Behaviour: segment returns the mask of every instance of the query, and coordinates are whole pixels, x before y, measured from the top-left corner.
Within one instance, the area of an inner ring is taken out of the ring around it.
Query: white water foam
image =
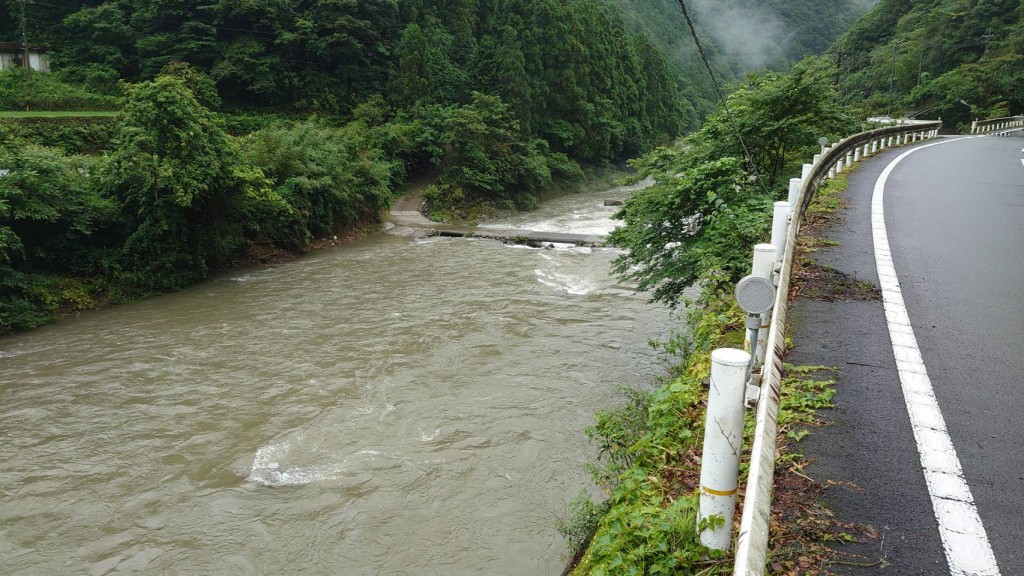
[[[540,283],[559,291],[574,295],[586,295],[592,292],[598,288],[597,283],[591,280],[574,275],[555,272],[549,272],[539,269],[535,269],[535,274]]]
[[[410,460],[405,457],[392,455],[373,449],[360,450],[343,459],[340,463],[308,466],[292,466],[287,464],[290,454],[296,444],[300,443],[304,437],[302,433],[294,435],[289,439],[269,444],[258,449],[246,481],[263,487],[303,486],[316,483],[341,479],[365,468],[366,461],[372,462],[382,457],[398,460]]]
[[[306,485],[318,481],[336,479],[343,467],[339,466],[329,467],[290,467],[282,464],[288,457],[292,449],[294,441],[299,441],[303,438],[303,434],[296,434],[291,439],[269,444],[257,450],[247,481],[262,486],[287,486]]]

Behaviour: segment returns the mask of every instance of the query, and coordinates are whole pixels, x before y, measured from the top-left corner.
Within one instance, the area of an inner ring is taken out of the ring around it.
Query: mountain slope
[[[1015,0],[883,0],[834,44],[831,52],[838,63],[841,88],[849,102],[863,101],[872,112],[883,113],[918,112],[921,118],[941,117],[948,123],[967,123],[972,118],[1016,114],[1024,111],[1024,4]]]

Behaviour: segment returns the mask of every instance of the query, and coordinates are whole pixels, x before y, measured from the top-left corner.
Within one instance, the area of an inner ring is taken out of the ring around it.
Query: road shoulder
[[[843,299],[843,294],[835,294],[819,298],[797,297],[793,302],[791,319],[793,347],[786,360],[791,364],[832,366],[838,368],[834,410],[822,414],[833,425],[815,430],[795,448],[804,452],[813,463],[804,470],[829,487],[823,496],[842,522],[872,525],[880,535],[877,540],[844,545],[842,551],[851,561],[829,567],[837,574],[872,574],[880,572],[904,575],[949,573],[920,464],[893,357],[881,299]],[[816,265],[853,280],[878,285],[871,234],[871,198],[874,184],[883,168],[903,150],[891,150],[861,164],[850,176],[841,220],[822,232],[828,245],[808,256]]]

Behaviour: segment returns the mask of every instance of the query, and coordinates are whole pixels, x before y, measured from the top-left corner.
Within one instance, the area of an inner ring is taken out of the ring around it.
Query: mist
[[[749,1],[737,0],[699,0],[692,3],[694,15],[700,29],[711,35],[721,52],[737,71],[743,71],[769,67],[785,61],[786,45],[789,40],[784,22],[775,14],[763,8],[751,6]]]
[[[808,53],[820,53],[858,17],[877,4],[880,0],[826,0],[820,4],[815,15],[827,21],[832,26],[808,26],[808,22],[788,21],[780,14],[788,14],[788,18],[793,19],[793,2],[765,0],[691,0],[687,3],[691,8],[699,30],[709,36],[736,73],[765,68],[783,68]],[[810,27],[824,31],[819,38],[796,38],[799,29],[807,31]]]

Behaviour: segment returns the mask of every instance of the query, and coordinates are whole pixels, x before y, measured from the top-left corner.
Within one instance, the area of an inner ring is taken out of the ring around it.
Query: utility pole
[[[893,48],[892,69],[890,78],[889,95],[888,116],[892,118],[893,95],[893,91],[895,72],[896,67],[897,49],[900,42],[899,40],[894,40]]]
[[[25,111],[29,111],[29,87],[31,79],[31,72],[29,58],[29,49],[27,37],[27,21],[26,10],[27,0],[21,0],[21,27],[23,46],[23,62],[24,76],[23,91]]]
[[[922,82],[923,69],[923,65],[924,47],[920,45],[919,52],[919,65],[918,78],[917,85],[920,86]]]

